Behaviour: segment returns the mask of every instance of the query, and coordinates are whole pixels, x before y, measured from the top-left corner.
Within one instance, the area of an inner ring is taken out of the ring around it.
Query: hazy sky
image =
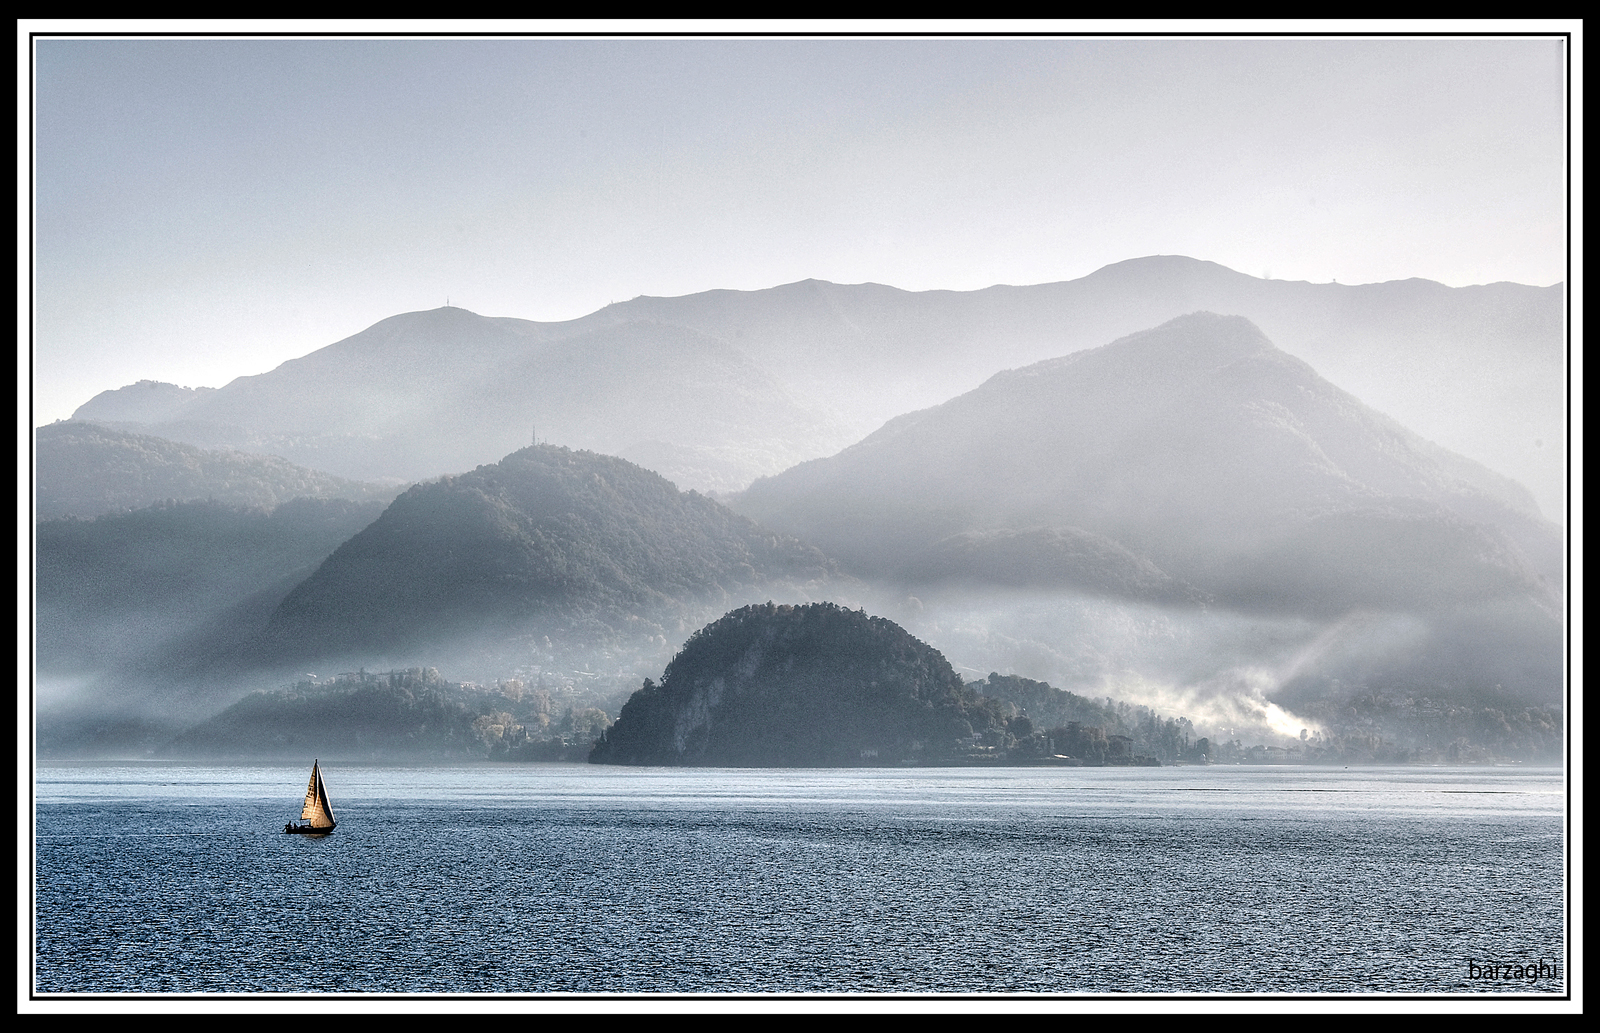
[[[1544,285],[1565,279],[1565,55],[1559,39],[1364,40],[596,40],[38,39],[35,54],[35,422],[64,418],[97,392],[147,378],[208,387],[267,370],[397,313],[452,303],[485,314],[561,321],[640,294],[677,295],[715,288],[756,289],[807,278],[956,290],[1077,278],[1109,263],[1150,254],[1182,254],[1277,278],[1354,283],[1418,276],[1458,285],[1506,280]]]

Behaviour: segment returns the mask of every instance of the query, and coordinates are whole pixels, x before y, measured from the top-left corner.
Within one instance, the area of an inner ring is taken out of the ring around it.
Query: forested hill
[[[666,669],[660,686],[648,683],[625,704],[617,721],[597,744],[590,758],[595,763],[682,765],[793,766],[845,766],[927,761],[955,754],[960,740],[1005,724],[999,706],[972,693],[941,653],[886,619],[826,603],[796,606],[766,604],[740,608],[696,633]]]
[[[550,636],[568,644],[675,640],[714,613],[754,598],[799,597],[841,583],[835,567],[821,552],[795,539],[769,531],[696,492],[681,492],[663,477],[615,457],[536,445],[463,475],[418,485],[401,496],[376,521],[344,544],[282,602],[257,644],[255,660],[277,663],[329,656],[379,664],[419,653],[438,657],[437,647],[469,635],[479,644]]]

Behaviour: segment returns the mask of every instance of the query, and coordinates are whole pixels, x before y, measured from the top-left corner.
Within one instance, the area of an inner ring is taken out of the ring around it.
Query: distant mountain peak
[[[1149,255],[1107,264],[1095,272],[1104,273],[1120,270],[1160,268],[1178,268],[1215,270],[1237,275],[1245,275],[1219,263],[1183,255]]]
[[[1277,348],[1253,322],[1242,316],[1199,311],[1174,318],[1154,328],[1127,335],[1108,344],[996,374],[989,383],[1056,377],[1069,370],[1085,371],[1107,365],[1119,368],[1131,365],[1153,380],[1183,386],[1186,378],[1225,367],[1246,357],[1267,357],[1299,366],[1306,375],[1321,380],[1310,367]]]
[[[1252,321],[1240,316],[1196,311],[1102,346],[1008,371],[939,406],[903,416],[836,456],[755,483],[737,502],[742,511],[765,524],[804,537],[864,574],[912,579],[925,571],[959,568],[969,579],[990,565],[997,580],[1015,580],[1023,570],[1082,588],[1152,586],[1137,570],[1138,560],[1227,604],[1300,608],[1313,613],[1353,606],[1432,605],[1433,599],[1515,595],[1533,591],[1535,571],[1559,583],[1559,534],[1537,519],[1525,490],[1423,439],[1324,379],[1308,364],[1278,349]],[[1031,528],[1059,529],[1058,535],[963,537],[978,532],[1016,532]]]
[[[459,306],[442,306],[432,309],[408,311],[384,318],[346,340],[358,338],[376,331],[401,328],[419,328],[474,324],[488,321],[492,318]]]

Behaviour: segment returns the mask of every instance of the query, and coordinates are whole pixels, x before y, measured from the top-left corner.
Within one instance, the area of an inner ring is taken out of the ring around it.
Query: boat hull
[[[324,836],[332,832],[337,825],[324,828],[311,827],[307,826],[288,826],[284,829],[284,833],[319,836]]]

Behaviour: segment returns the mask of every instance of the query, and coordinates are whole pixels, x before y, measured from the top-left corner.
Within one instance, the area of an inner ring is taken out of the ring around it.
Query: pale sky
[[[487,315],[563,321],[634,296],[764,288],[807,278],[958,290],[1074,279],[1107,264],[1150,254],[1185,254],[1259,276],[1352,284],[1421,276],[1455,286],[1506,280],[1543,286],[1566,279],[1566,67],[1563,41],[1549,38],[1433,39],[571,40],[39,38],[35,44],[34,423],[64,418],[97,392],[147,378],[206,387],[267,370],[401,312],[453,304]]]

